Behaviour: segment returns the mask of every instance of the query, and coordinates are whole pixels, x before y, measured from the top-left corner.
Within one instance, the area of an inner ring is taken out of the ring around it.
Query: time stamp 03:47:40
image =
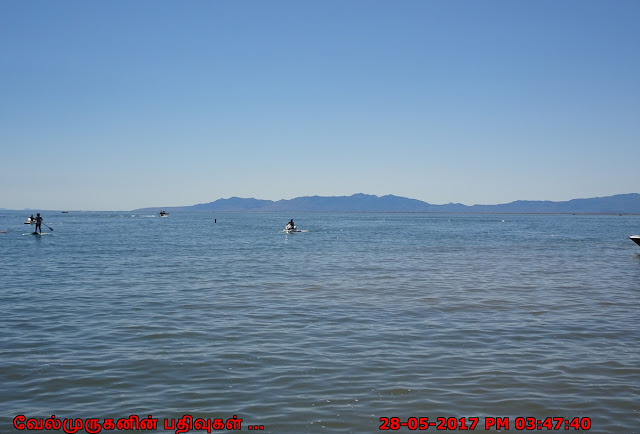
[[[512,429],[520,431],[545,430],[591,430],[591,419],[587,417],[566,418],[562,417],[548,417],[541,419],[533,417],[518,417],[514,418],[504,417],[463,417],[459,418],[453,417],[439,417],[434,420],[427,417],[410,417],[405,420],[398,417],[380,417],[380,430],[398,430],[405,427],[411,430],[426,430],[430,428],[438,430],[473,430],[477,427],[487,430],[508,430]]]

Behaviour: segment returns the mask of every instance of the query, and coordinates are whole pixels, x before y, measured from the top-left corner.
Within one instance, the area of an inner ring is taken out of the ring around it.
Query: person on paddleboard
[[[43,219],[40,215],[40,213],[37,213],[37,217],[35,218],[36,228],[35,226],[35,231],[34,233],[39,231],[40,234],[42,232],[41,227],[41,226]]]

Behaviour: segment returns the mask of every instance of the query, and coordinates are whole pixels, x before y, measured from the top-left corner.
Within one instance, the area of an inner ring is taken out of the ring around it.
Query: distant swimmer
[[[35,222],[36,224],[34,233],[38,232],[40,233],[42,232],[41,227],[41,226],[43,219],[40,215],[40,213],[37,213],[37,217],[35,218]]]

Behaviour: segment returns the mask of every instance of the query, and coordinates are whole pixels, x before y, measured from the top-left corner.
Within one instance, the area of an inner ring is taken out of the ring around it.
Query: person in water
[[[41,227],[41,226],[43,219],[40,215],[40,213],[37,213],[37,217],[35,218],[36,228],[35,226],[35,231],[34,233],[38,232],[40,233],[42,232]]]

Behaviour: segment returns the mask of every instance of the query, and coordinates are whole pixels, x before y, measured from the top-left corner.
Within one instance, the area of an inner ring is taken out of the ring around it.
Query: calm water
[[[269,433],[379,432],[380,418],[445,417],[480,417],[477,433],[483,431],[485,417],[509,417],[512,432],[515,417],[591,418],[591,432],[640,432],[640,249],[627,236],[640,233],[640,216],[377,214],[215,214],[173,213],[167,218],[130,213],[44,213],[45,222],[55,230],[42,238],[22,234],[33,228],[22,224],[27,214],[0,210],[0,259],[0,432],[28,432],[13,429],[13,418],[21,413],[28,418],[124,418],[132,414],[159,419],[158,432],[164,432],[163,421],[189,414],[196,418],[243,418],[242,429],[259,424]],[[287,235],[279,232],[291,216],[307,232]]]

